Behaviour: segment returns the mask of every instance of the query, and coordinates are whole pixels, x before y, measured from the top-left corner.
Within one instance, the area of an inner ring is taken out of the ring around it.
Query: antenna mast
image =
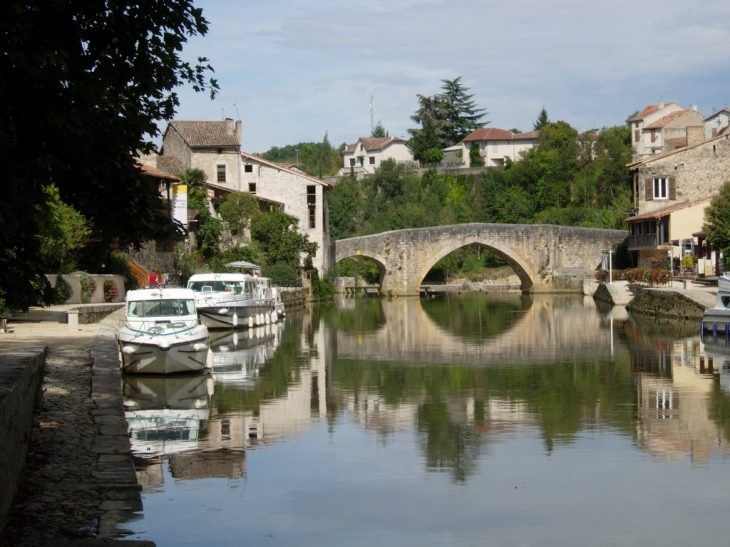
[[[369,107],[370,112],[370,116],[371,134],[373,133],[375,125],[374,118],[375,120],[375,110],[373,100],[375,95],[371,94],[369,96],[370,100]]]

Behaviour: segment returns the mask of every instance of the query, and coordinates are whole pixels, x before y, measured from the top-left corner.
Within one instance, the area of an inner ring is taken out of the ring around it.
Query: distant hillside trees
[[[383,162],[372,177],[359,179],[345,177],[338,182],[329,196],[330,226],[332,239],[339,239],[397,229],[471,222],[520,223],[539,223],[608,228],[625,228],[624,220],[631,205],[630,179],[625,167],[631,157],[630,134],[628,126],[618,126],[582,135],[564,121],[544,125],[537,147],[522,153],[520,161],[510,162],[502,169],[494,168],[477,175],[458,175],[429,172],[422,175],[392,161]]]

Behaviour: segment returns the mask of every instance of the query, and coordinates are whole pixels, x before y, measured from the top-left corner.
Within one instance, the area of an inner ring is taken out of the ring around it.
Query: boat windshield
[[[243,284],[239,282],[209,281],[192,281],[188,283],[188,288],[196,292],[231,292],[234,294],[241,294],[243,291]]]
[[[182,299],[166,299],[164,300],[154,300],[134,301],[128,302],[128,309],[127,313],[128,317],[160,317],[195,315],[194,300]]]

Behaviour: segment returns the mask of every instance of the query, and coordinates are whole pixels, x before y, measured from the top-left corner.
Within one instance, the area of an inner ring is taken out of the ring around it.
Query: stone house
[[[241,122],[230,119],[219,121],[171,121],[165,131],[160,156],[144,158],[144,162],[169,173],[179,175],[187,168],[198,168],[206,172],[208,191],[212,212],[221,196],[233,192],[250,192],[268,208],[274,207],[298,219],[300,232],[308,235],[310,240],[319,244],[313,266],[322,271],[328,267],[329,241],[327,194],[332,188],[329,183],[308,175],[296,166],[286,167],[243,152],[241,148]]]
[[[470,151],[473,146],[477,147],[485,167],[503,167],[507,160],[519,161],[521,152],[537,146],[540,131],[535,131],[515,134],[511,131],[495,128],[479,128],[469,135],[459,144],[462,148],[461,156],[464,166],[471,167]]]
[[[268,161],[260,157],[241,152],[241,191],[250,193],[259,199],[281,203],[280,210],[299,219],[299,231],[309,236],[310,241],[318,243],[318,249],[313,261],[315,267],[321,272],[329,268],[329,254],[330,244],[327,193],[333,189],[332,185],[320,179],[311,176],[296,167],[292,168]]]
[[[634,206],[636,214],[627,219],[629,226],[629,250],[636,257],[638,266],[649,267],[653,259],[662,262],[669,258],[679,258],[688,251],[703,260],[700,270],[701,275],[720,268],[719,254],[713,253],[705,241],[702,229],[704,221],[704,210],[726,182],[730,181],[730,134],[706,140],[701,139],[703,133],[690,126],[687,130],[687,146],[632,162],[628,167],[633,179]]]
[[[343,167],[340,171],[339,175],[346,175],[352,171],[357,175],[362,174],[373,174],[382,162],[388,159],[392,159],[399,163],[408,163],[414,161],[413,149],[404,139],[397,137],[389,137],[371,138],[361,137],[353,144],[347,147],[343,152]]]
[[[724,107],[723,109],[714,113],[705,119],[704,123],[705,133],[705,138],[707,139],[715,137],[719,135],[727,133],[730,122],[730,109]]]
[[[687,127],[695,127],[704,132],[704,116],[697,111],[697,107],[693,104],[688,111],[675,103],[667,103],[661,102],[656,105],[649,105],[639,114],[629,120],[632,133],[632,143],[635,161],[656,154],[661,154],[687,145]]]

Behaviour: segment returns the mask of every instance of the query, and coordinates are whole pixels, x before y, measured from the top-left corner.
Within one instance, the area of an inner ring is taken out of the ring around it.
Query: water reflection
[[[251,501],[281,492],[287,510],[313,502],[309,490],[334,481],[349,493],[349,500],[398,488],[392,477],[410,476],[417,467],[464,489],[483,484],[492,468],[511,469],[511,461],[502,454],[530,445],[531,449],[520,457],[540,469],[558,456],[569,466],[584,467],[586,450],[607,463],[620,456],[627,484],[634,482],[645,462],[640,455],[664,462],[687,461],[702,468],[729,456],[730,396],[725,379],[730,377],[730,349],[726,346],[711,347],[699,340],[697,324],[665,323],[632,317],[622,308],[598,308],[591,298],[564,296],[480,295],[468,294],[436,299],[350,299],[342,306],[333,303],[289,316],[283,326],[259,336],[230,332],[212,345],[214,389],[206,391],[210,412],[198,431],[195,450],[170,455],[170,473],[177,478],[220,477],[246,479],[250,453],[260,453],[257,487],[249,483]],[[282,467],[268,471],[265,461],[277,462],[288,455],[291,461],[306,461],[307,484],[296,487],[281,482]],[[563,490],[549,497],[570,507],[577,495],[570,481],[562,481]],[[328,507],[329,518],[345,518],[337,507]],[[377,438],[378,450],[373,454],[364,440]],[[389,469],[381,475],[367,473],[372,467]],[[286,510],[270,500],[273,513]],[[417,503],[408,519],[419,519]],[[462,516],[444,509],[456,523]]]

